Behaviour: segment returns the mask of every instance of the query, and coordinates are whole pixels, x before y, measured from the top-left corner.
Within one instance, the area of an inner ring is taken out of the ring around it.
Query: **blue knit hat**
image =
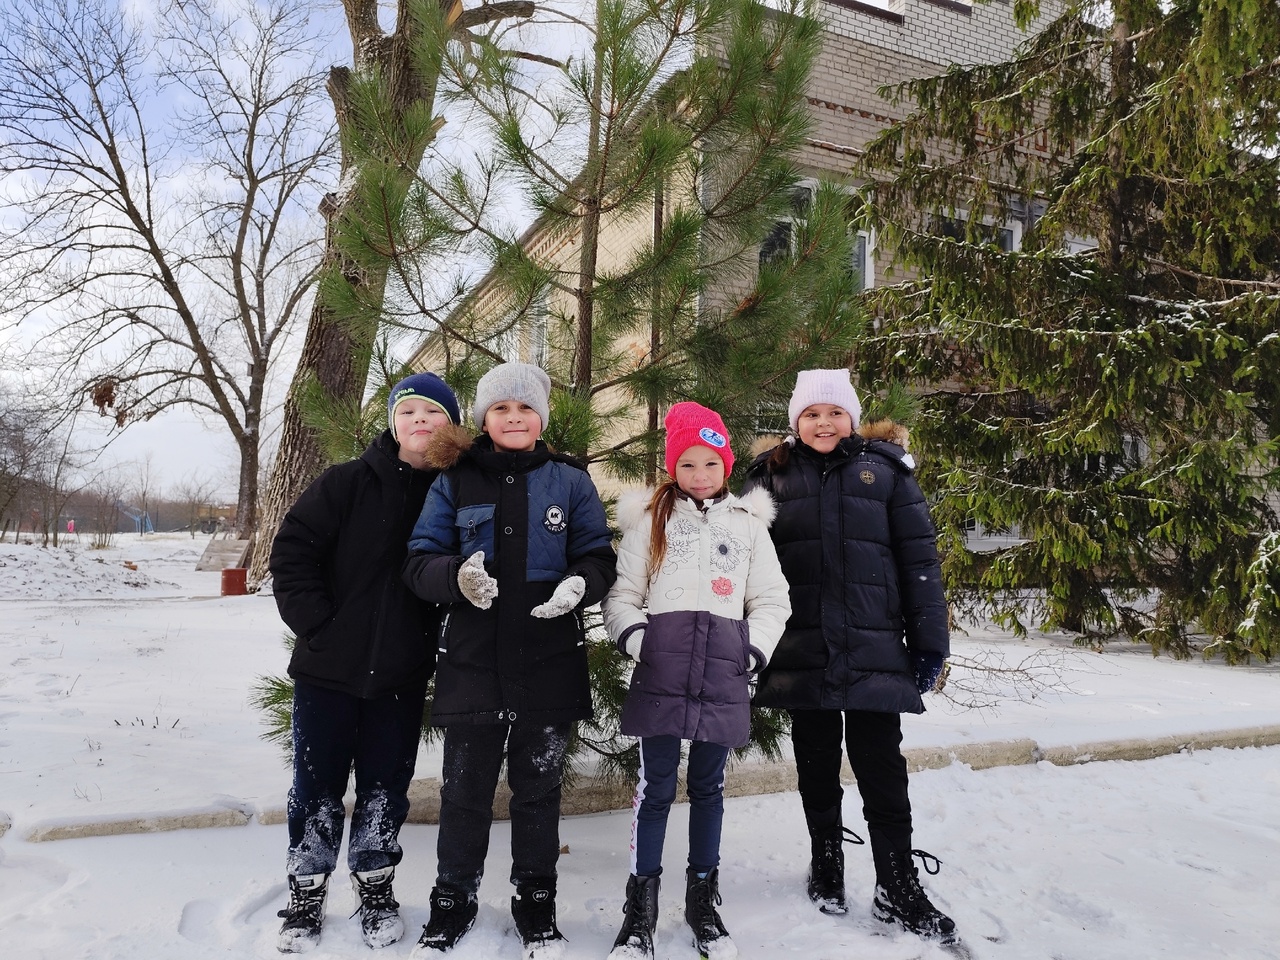
[[[452,424],[459,424],[461,419],[459,406],[455,394],[441,378],[433,373],[425,372],[410,375],[395,385],[391,390],[388,397],[388,423],[395,438],[395,410],[402,401],[414,398],[421,398],[437,406],[447,414]]]

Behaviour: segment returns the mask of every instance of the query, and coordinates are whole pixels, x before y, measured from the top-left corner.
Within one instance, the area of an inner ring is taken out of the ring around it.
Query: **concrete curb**
[[[1032,739],[980,742],[941,747],[907,749],[904,753],[910,772],[944,768],[958,762],[976,770],[1047,762],[1061,766],[1108,760],[1143,760],[1194,750],[1280,745],[1280,724],[1221,731],[1150,738],[1129,738],[1072,745],[1042,747]],[[286,822],[284,805],[256,809],[224,808],[91,821],[58,821],[35,825],[23,838],[32,842],[63,839],[143,833],[192,828],[242,826],[254,820],[265,826]],[[788,761],[775,763],[747,763],[732,768],[725,785],[726,797],[756,796],[795,790],[795,763]],[[634,785],[605,782],[580,777],[563,796],[562,814],[572,816],[630,808]],[[409,793],[411,807],[407,822],[418,824],[438,823],[440,782],[436,777],[413,780]],[[506,820],[510,795],[505,784],[500,784],[494,802],[494,818]],[[0,838],[9,830],[10,820],[0,812]],[[846,764],[844,781],[854,782]]]
[[[186,829],[212,827],[243,826],[251,822],[252,816],[247,810],[221,809],[124,818],[95,821],[66,821],[35,825],[23,839],[33,842],[91,837],[149,833]]]

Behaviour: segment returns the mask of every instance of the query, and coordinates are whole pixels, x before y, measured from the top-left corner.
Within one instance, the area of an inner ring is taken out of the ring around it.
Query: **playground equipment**
[[[134,524],[134,533],[155,533],[149,513],[137,507],[126,506],[121,502],[117,501],[115,505],[121,512],[132,520]]]

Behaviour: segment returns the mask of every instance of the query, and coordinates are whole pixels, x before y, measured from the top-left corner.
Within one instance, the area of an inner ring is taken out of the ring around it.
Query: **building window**
[[[1005,224],[981,223],[978,228],[978,236],[984,242],[995,245],[1003,252],[1012,252],[1020,247],[1021,233],[1021,224],[1015,220]],[[950,238],[961,242],[965,242],[968,225],[968,217],[961,213],[954,216],[934,216],[933,221],[933,230],[936,235]]]
[[[803,220],[813,195],[813,186],[803,184],[792,189],[790,201],[791,211],[789,215],[775,221],[768,231],[759,249],[759,262],[761,266],[787,259],[794,254],[795,224]]]
[[[784,435],[790,432],[788,406],[782,402],[775,403],[763,403],[758,406],[756,412],[755,432],[757,436]]]
[[[794,255],[797,230],[797,225],[803,223],[817,186],[815,181],[807,181],[793,189],[791,200],[791,215],[773,222],[759,248],[759,266],[778,262]],[[860,219],[851,200],[851,214],[849,227],[853,240],[848,272],[854,277],[859,293],[874,286],[874,233],[860,226]]]
[[[871,232],[860,228],[850,227],[853,232],[853,241],[850,258],[850,272],[855,280],[856,290],[860,292],[870,289],[874,284],[874,262],[873,253],[874,245]]]

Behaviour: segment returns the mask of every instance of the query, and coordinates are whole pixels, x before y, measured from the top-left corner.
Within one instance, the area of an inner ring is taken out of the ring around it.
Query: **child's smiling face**
[[[512,399],[496,401],[488,409],[484,417],[483,430],[490,436],[496,450],[511,452],[532,451],[541,435],[542,421],[537,411],[524,402]]]
[[[687,449],[676,461],[674,479],[681,490],[695,500],[705,500],[717,496],[725,486],[725,464],[719,453],[706,446],[697,445]]]
[[[853,429],[852,417],[844,408],[830,404],[813,404],[803,409],[798,419],[798,431],[799,439],[811,448],[820,453],[828,453],[835,449],[841,439],[851,436]]]
[[[401,459],[411,463],[420,461],[430,437],[439,428],[450,423],[450,416],[438,405],[422,397],[411,397],[397,403],[394,416],[395,438],[400,446]]]

